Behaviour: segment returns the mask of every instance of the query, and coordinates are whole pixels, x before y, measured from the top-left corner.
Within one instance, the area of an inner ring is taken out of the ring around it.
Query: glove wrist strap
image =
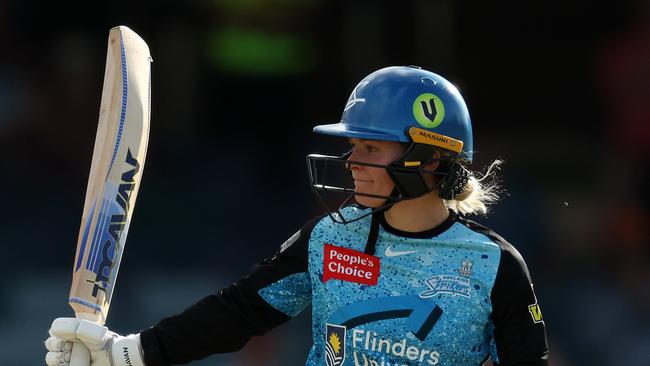
[[[139,334],[132,334],[125,337],[121,337],[115,340],[111,347],[111,355],[113,359],[113,366],[146,366],[144,362],[143,351],[141,346]]]

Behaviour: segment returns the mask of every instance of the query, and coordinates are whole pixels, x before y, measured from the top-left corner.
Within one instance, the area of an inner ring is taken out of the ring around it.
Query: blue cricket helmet
[[[423,143],[457,151],[459,160],[471,162],[473,157],[473,146],[471,122],[468,110],[463,98],[455,86],[443,77],[432,72],[413,66],[395,66],[383,68],[372,73],[359,82],[352,92],[345,106],[340,123],[315,126],[313,130],[317,133],[352,138],[393,141],[412,143]]]

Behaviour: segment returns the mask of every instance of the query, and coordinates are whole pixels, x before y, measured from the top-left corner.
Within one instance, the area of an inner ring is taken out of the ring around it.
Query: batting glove
[[[89,351],[90,357],[85,361],[83,366],[145,366],[141,347],[139,334],[134,334],[124,337],[110,331],[107,327],[88,321],[75,318],[57,318],[53,322],[49,331],[50,336],[45,342],[45,347],[49,351],[46,356],[46,362],[48,366],[69,366],[73,342],[75,347],[84,347]]]

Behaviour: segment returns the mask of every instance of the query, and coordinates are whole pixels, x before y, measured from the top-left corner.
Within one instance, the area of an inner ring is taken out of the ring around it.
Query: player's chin
[[[375,198],[359,195],[355,195],[355,198],[356,202],[363,206],[370,208],[376,208],[380,207],[385,204],[386,200],[385,199]]]

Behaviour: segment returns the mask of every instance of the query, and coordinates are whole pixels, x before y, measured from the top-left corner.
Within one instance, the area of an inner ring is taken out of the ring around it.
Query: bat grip
[[[91,366],[91,361],[90,352],[87,346],[80,341],[74,341],[71,352],[69,366]],[[96,323],[100,321],[100,315],[95,313],[77,312],[75,310],[75,315],[78,319],[82,319]]]
[[[90,366],[90,351],[82,342],[78,341],[73,343],[70,359],[69,366]]]

